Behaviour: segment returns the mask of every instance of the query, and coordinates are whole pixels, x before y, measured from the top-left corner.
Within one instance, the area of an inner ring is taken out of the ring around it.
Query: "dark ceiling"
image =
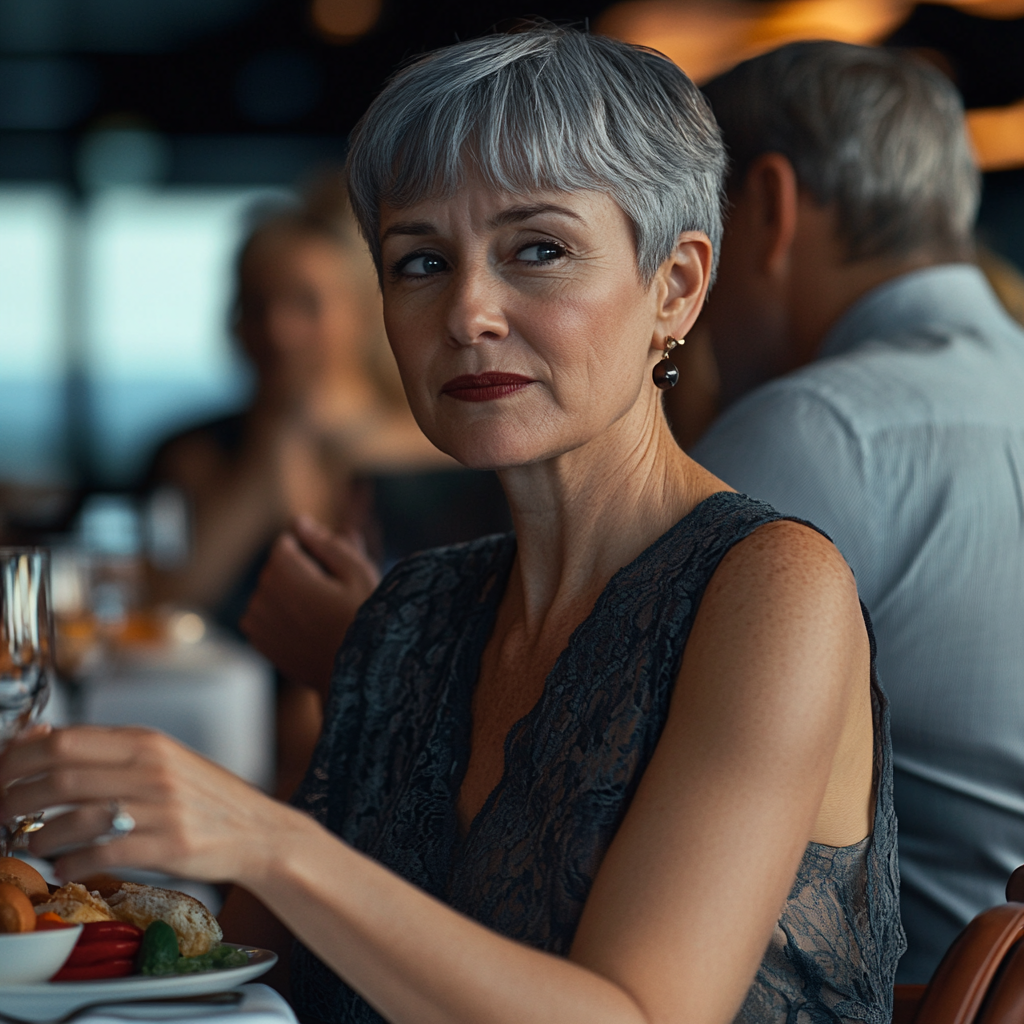
[[[428,4],[403,0],[386,0],[377,27],[352,45],[329,44],[313,29],[307,4],[299,0],[56,0],[2,0],[0,10],[0,85],[27,74],[48,82],[51,93],[67,92],[64,104],[55,103],[49,124],[46,111],[26,112],[24,127],[75,129],[105,117],[132,115],[167,133],[279,131],[302,133],[347,133],[389,72],[400,62],[419,52],[484,33],[526,15],[579,23],[596,18],[608,4],[605,0],[537,0],[525,9],[521,0],[493,0],[485,5],[469,0],[437,0]],[[891,40],[895,44],[929,48],[944,55],[959,82],[968,106],[1000,105],[1024,96],[1024,19],[996,20],[974,17],[947,6],[920,4]]]
[[[383,0],[383,11],[375,29],[352,45],[329,44],[313,29],[308,0],[0,0],[0,178],[67,177],[71,180],[78,138],[92,128],[120,126],[150,128],[174,140],[177,180],[200,180],[216,164],[229,181],[268,157],[260,143],[292,144],[293,156],[264,175],[269,179],[285,179],[293,167],[315,158],[339,155],[346,135],[387,76],[401,62],[421,52],[533,16],[583,24],[608,6],[607,0],[535,0],[525,9],[521,0],[492,0],[487,6],[471,0]],[[958,81],[968,106],[1000,105],[1024,97],[1024,18],[998,21],[972,17],[949,7],[921,4],[890,41],[932,51]]]

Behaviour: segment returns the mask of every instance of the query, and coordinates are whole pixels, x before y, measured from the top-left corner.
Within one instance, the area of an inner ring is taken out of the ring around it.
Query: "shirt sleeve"
[[[778,381],[760,388],[728,409],[688,453],[699,463],[741,493],[769,502],[781,513],[809,521],[829,535],[855,573],[861,597],[870,608],[878,587],[877,552],[878,521],[868,477],[871,471],[869,446],[845,413],[824,395],[792,381]]]

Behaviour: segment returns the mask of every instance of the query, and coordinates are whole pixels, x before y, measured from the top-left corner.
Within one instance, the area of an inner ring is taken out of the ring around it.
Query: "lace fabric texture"
[[[505,774],[463,837],[459,832],[455,806],[469,756],[471,694],[516,551],[510,534],[420,554],[395,567],[361,611],[339,653],[323,735],[294,803],[350,844],[458,910],[510,938],[556,954],[567,954],[594,877],[658,742],[693,619],[713,571],[730,548],[760,526],[782,518],[772,507],[735,493],[713,494],[614,576],[557,661],[535,708],[512,728],[505,744]],[[895,967],[905,945],[900,921],[887,702],[875,678],[872,637],[872,692],[875,726],[877,797],[873,835],[855,846],[838,848],[810,845],[738,1021],[814,1024],[821,1021],[889,1022]],[[379,1014],[307,949],[295,945],[291,982],[299,1015],[337,1024],[378,1024]]]

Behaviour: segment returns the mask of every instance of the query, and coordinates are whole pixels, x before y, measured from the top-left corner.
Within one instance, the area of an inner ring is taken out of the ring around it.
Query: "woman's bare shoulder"
[[[829,538],[810,525],[789,519],[780,519],[766,523],[735,544],[723,558],[712,579],[709,589],[741,587],[754,593],[779,596],[780,589],[795,589],[811,595],[832,589],[838,594],[856,594],[856,585],[852,571],[840,552]]]
[[[816,688],[821,699],[831,689],[826,680],[835,683],[834,695],[867,682],[868,647],[867,634],[852,571],[831,541],[812,527],[788,519],[764,524],[731,548],[722,560],[708,584],[684,655],[683,672],[693,678],[722,679],[732,675],[739,687],[749,686],[765,694],[775,691],[782,702],[800,701]]]

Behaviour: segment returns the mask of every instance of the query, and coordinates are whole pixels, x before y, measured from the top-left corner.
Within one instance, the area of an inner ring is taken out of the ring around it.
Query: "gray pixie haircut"
[[[970,238],[979,202],[980,180],[966,137],[962,103],[953,85],[938,71],[910,54],[833,42],[797,42],[744,62],[703,87],[722,129],[730,160],[728,191],[741,187],[756,157],[774,151],[789,158],[800,184],[822,205],[835,205],[839,231],[850,261],[927,250],[947,256],[962,256],[970,251]]]
[[[393,76],[353,131],[347,166],[351,203],[380,274],[379,218],[381,203],[401,209],[430,196],[451,197],[466,179],[467,165],[495,190],[519,196],[537,190],[608,192],[633,224],[639,277],[647,284],[685,230],[703,231],[711,239],[716,258],[721,234],[725,156],[719,132],[706,100],[682,71],[657,52],[555,25],[539,24],[517,33],[492,35],[433,51]]]

